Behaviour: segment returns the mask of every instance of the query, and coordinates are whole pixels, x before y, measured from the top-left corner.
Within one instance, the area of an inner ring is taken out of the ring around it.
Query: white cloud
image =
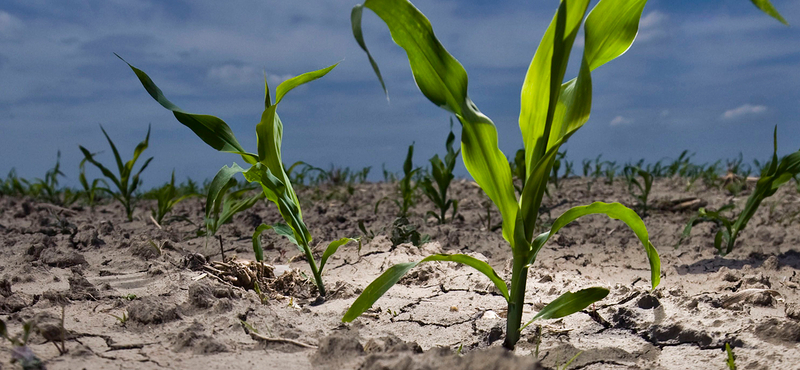
[[[0,36],[5,36],[9,34],[13,31],[22,27],[22,22],[17,18],[7,12],[0,10]]]
[[[616,116],[615,118],[610,121],[610,126],[628,125],[634,122],[634,120],[632,119],[621,116]]]
[[[722,118],[727,119],[733,119],[744,115],[753,114],[758,114],[766,111],[767,107],[762,105],[752,105],[748,103],[733,109],[727,110],[722,114]]]
[[[664,27],[668,18],[668,16],[664,13],[656,10],[645,15],[640,21],[640,27],[636,42],[644,42],[660,38],[666,34]]]
[[[223,83],[231,85],[241,85],[250,84],[260,80],[257,70],[253,66],[241,65],[228,64],[211,68],[208,73],[208,76]]]

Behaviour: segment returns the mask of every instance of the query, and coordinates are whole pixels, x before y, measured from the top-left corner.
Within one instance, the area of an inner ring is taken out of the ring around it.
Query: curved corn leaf
[[[393,266],[388,269],[371,283],[367,286],[347,311],[342,319],[343,322],[350,322],[359,316],[368,309],[390,288],[394,285],[411,269],[421,263],[432,261],[449,261],[461,263],[472,267],[487,276],[495,285],[507,301],[509,298],[507,285],[487,263],[470,256],[462,254],[455,254],[451,255],[441,254],[436,254],[427,257],[417,262],[400,263]]]
[[[340,63],[336,63],[332,65],[315,71],[307,72],[284,81],[276,88],[276,96],[274,105],[277,105],[288,92],[297,87],[303,84],[313,81],[322,77],[335,68]]]
[[[370,63],[379,81],[388,101],[389,99],[388,91],[386,87],[378,66],[367,48],[363,38],[363,34],[361,26],[361,22],[363,10],[363,4],[358,4],[351,10],[351,25],[353,34],[357,42],[362,49],[366,53]]]
[[[494,124],[489,118],[482,114],[468,96],[467,92],[468,76],[462,65],[444,48],[436,37],[428,20],[413,4],[406,0],[367,0],[361,5],[357,5],[351,15],[354,35],[364,50],[368,52],[362,36],[360,22],[361,10],[356,8],[365,7],[376,13],[387,25],[394,41],[406,51],[414,78],[420,91],[432,102],[440,107],[456,114],[462,125],[462,154],[465,165],[469,172],[502,213],[504,225],[502,232],[513,248],[515,244],[512,235],[518,207],[511,178],[510,168],[505,156],[498,147],[497,132]]]
[[[251,153],[247,153],[235,137],[229,126],[222,120],[214,116],[188,113],[184,111],[167,99],[163,93],[146,73],[130,64],[121,57],[115,53],[115,55],[129,66],[136,75],[150,96],[165,108],[172,111],[177,120],[189,128],[208,145],[217,150],[241,155],[243,159],[248,163],[254,163],[257,156]]]
[[[573,207],[557,218],[553,224],[551,230],[541,234],[534,239],[532,250],[528,264],[532,264],[535,260],[537,254],[550,237],[559,231],[564,226],[580,217],[591,214],[604,214],[613,219],[620,220],[627,224],[636,235],[644,247],[648,258],[651,270],[651,284],[654,289],[660,282],[660,260],[657,251],[650,241],[647,229],[644,223],[636,212],[619,203],[613,203],[595,202],[589,205]]]
[[[795,152],[783,158],[779,161],[777,154],[777,127],[776,125],[773,134],[774,144],[773,159],[766,171],[757,182],[756,187],[749,197],[743,210],[740,214],[735,223],[730,228],[730,232],[726,239],[728,244],[727,249],[723,254],[731,253],[732,249],[739,232],[744,229],[764,199],[775,194],[779,187],[800,173],[800,151]]]
[[[231,167],[223,166],[217,173],[210,184],[206,200],[205,218],[210,217],[212,213],[218,213],[222,205],[224,196],[228,188],[229,188],[233,185],[231,181],[236,173],[243,173],[244,169],[234,162]]]
[[[540,311],[528,322],[519,329],[521,331],[535,320],[540,319],[544,320],[549,319],[553,319],[567,316],[580,311],[592,304],[606,297],[609,293],[608,289],[600,287],[592,287],[580,290],[574,293],[568,291],[551,302]]]
[[[346,237],[338,240],[332,241],[328,246],[323,253],[319,266],[319,272],[322,273],[324,267],[329,257],[337,251],[339,247],[344,245],[350,242],[359,242],[359,251],[361,248],[360,239],[346,238]]]
[[[779,21],[783,24],[789,26],[788,22],[784,19],[774,7],[769,0],[750,0],[754,5],[765,13],[769,15]]]
[[[299,204],[289,191],[290,188],[282,181],[272,174],[271,170],[259,162],[243,173],[245,177],[249,182],[257,182],[261,185],[266,198],[278,206],[279,212],[288,225],[292,228],[296,242],[300,246],[306,249],[312,239],[311,235],[303,221],[301,216]]]
[[[262,224],[257,227],[252,237],[253,248],[256,260],[260,262],[263,261],[263,250],[260,238],[261,235],[264,231],[272,229],[278,234],[287,237],[293,244],[298,245],[292,230],[288,225],[279,223],[272,225]]]

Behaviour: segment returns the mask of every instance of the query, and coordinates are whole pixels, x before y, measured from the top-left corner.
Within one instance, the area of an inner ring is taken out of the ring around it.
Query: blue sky
[[[286,163],[302,160],[318,166],[373,167],[372,179],[379,179],[381,163],[399,171],[408,145],[416,141],[415,163],[421,165],[436,152],[443,152],[450,116],[426,100],[415,87],[404,52],[392,42],[387,29],[372,12],[364,12],[365,39],[382,69],[392,100],[387,103],[363,53],[351,36],[349,14],[355,0],[262,1],[164,1],[86,0],[72,3],[41,0],[4,0],[0,5],[0,178],[14,166],[22,177],[41,177],[53,164],[59,149],[68,184],[76,184],[80,144],[94,151],[104,151],[99,160],[109,163],[113,160],[98,125],[102,124],[127,158],[152,123],[151,145],[144,155],[156,157],[143,175],[146,187],[161,184],[175,168],[177,178],[211,178],[221,166],[241,159],[209,148],[148,96],[126,65],[112,55],[114,51],[150,74],[171,100],[189,112],[217,115],[229,123],[244,147],[256,152],[254,127],[263,108],[263,73],[273,87],[288,77],[342,61],[328,76],[291,92],[278,108],[285,126],[283,152]],[[780,154],[800,149],[800,32],[796,26],[787,27],[758,11],[748,0],[702,1],[650,0],[644,13],[639,36],[627,54],[593,72],[594,104],[590,121],[568,142],[568,159],[578,161],[603,153],[603,158],[620,161],[674,157],[686,148],[695,152],[698,163],[733,157],[742,152],[747,160],[770,155],[772,126],[778,124]],[[518,126],[519,92],[528,65],[558,1],[506,1],[420,0],[413,2],[429,17],[441,42],[464,65],[470,77],[469,93],[480,109],[497,123],[501,148],[508,156],[522,145]],[[800,1],[776,0],[772,2],[792,25],[800,25]]]

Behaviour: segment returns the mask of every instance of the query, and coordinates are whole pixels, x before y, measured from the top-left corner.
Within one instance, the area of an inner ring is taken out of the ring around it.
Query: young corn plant
[[[559,185],[558,180],[559,176],[558,175],[561,167],[562,161],[565,161],[566,151],[557,153],[554,161],[553,162],[551,179],[552,177],[553,184],[556,189],[559,189]]]
[[[444,48],[435,36],[429,20],[408,0],[368,0],[354,7],[351,15],[354,35],[358,43],[366,52],[374,71],[385,88],[377,65],[367,50],[362,34],[361,23],[363,8],[371,9],[387,25],[395,42],[406,51],[417,86],[431,102],[455,114],[462,126],[461,145],[462,157],[468,171],[501,213],[503,237],[510,245],[513,257],[510,288],[488,263],[463,254],[435,254],[418,261],[394,265],[366,287],[345,314],[342,321],[352,321],[364,312],[406,273],[420,263],[434,261],[449,261],[463,263],[476,269],[491,280],[508,303],[506,337],[503,346],[512,350],[520,337],[528,269],[534,264],[538,253],[549,238],[565,225],[582,216],[590,214],[605,214],[626,223],[640,239],[650,263],[652,287],[656,288],[660,279],[660,261],[641,219],[634,211],[618,203],[595,203],[570,209],[553,222],[551,230],[535,235],[539,211],[555,158],[561,145],[587,121],[591,106],[591,71],[623,54],[634,41],[645,0],[620,1],[601,0],[586,18],[584,48],[580,69],[576,78],[562,84],[569,55],[589,5],[589,0],[563,0],[542,39],[528,70],[521,93],[521,112],[519,122],[524,144],[526,179],[520,198],[516,198],[510,167],[506,157],[498,147],[497,131],[493,122],[479,111],[467,94],[468,76],[461,64]],[[574,313],[605,297],[609,291],[601,287],[592,287],[575,292],[566,292],[545,307],[530,320],[557,318]]]
[[[447,193],[451,182],[455,177],[453,173],[458,155],[460,150],[456,151],[453,147],[455,136],[452,130],[452,118],[450,122],[451,128],[445,144],[447,153],[443,162],[436,153],[430,160],[431,166],[431,173],[424,178],[420,183],[424,194],[438,209],[439,213],[429,211],[428,214],[434,216],[440,224],[446,223],[446,214],[452,205],[452,212],[451,219],[454,219],[458,210],[458,200],[453,199],[449,199]]]
[[[107,189],[108,185],[103,179],[93,179],[90,183],[87,179],[85,170],[86,158],[85,157],[79,164],[79,181],[83,189],[81,194],[88,206],[93,210],[98,200],[98,195],[101,190],[100,184],[102,183]],[[90,153],[91,157],[98,153]]]
[[[180,194],[178,189],[175,185],[174,170],[172,173],[170,182],[155,190],[154,196],[157,201],[157,208],[150,211],[153,218],[159,226],[163,224],[163,220],[167,213],[171,212],[175,205],[189,197],[198,195],[194,193]]]
[[[377,213],[380,205],[383,201],[391,199],[398,206],[398,217],[403,218],[408,217],[409,209],[415,205],[417,196],[416,193],[418,182],[412,182],[414,176],[420,171],[420,167],[414,169],[412,160],[414,147],[413,142],[408,149],[406,158],[403,167],[403,172],[404,176],[398,181],[398,191],[401,199],[385,197],[377,201],[374,209],[374,213]]]
[[[780,186],[789,181],[800,173],[800,150],[786,156],[779,160],[777,153],[777,125],[773,133],[774,147],[772,159],[756,184],[755,188],[749,197],[742,212],[735,219],[724,216],[723,212],[734,208],[734,204],[729,204],[716,211],[707,210],[704,208],[700,208],[697,215],[691,218],[684,229],[680,241],[681,242],[690,235],[693,226],[702,222],[713,222],[721,226],[714,237],[714,245],[720,255],[724,256],[732,251],[739,234],[747,225],[764,199],[774,195]]]
[[[98,188],[107,193],[117,200],[123,205],[128,221],[132,221],[136,200],[134,193],[141,183],[140,175],[153,159],[153,157],[148,158],[135,174],[133,170],[136,162],[141,154],[149,145],[150,128],[148,125],[148,131],[145,140],[141,142],[135,147],[132,159],[124,163],[115,145],[101,125],[101,129],[107,140],[111,148],[114,155],[118,172],[117,176],[105,166],[94,159],[94,154],[82,146],[78,146],[84,155],[84,160],[92,164],[99,169],[106,178],[117,187],[117,192],[112,191],[109,187]]]
[[[228,185],[235,174],[242,173],[247,181],[260,183],[264,196],[278,207],[279,212],[286,224],[267,225],[263,224],[256,228],[252,238],[256,261],[263,262],[264,255],[260,237],[262,232],[271,229],[284,236],[304,254],[311,270],[319,293],[318,304],[325,300],[326,290],[321,276],[327,259],[341,246],[357,239],[344,238],[331,242],[324,251],[318,264],[311,248],[312,237],[303,219],[300,204],[283,164],[281,150],[283,130],[283,124],[276,111],[279,103],[294,88],[322,77],[335,68],[336,64],[319,70],[305,73],[287,80],[278,85],[275,91],[275,100],[272,99],[269,88],[265,79],[265,90],[264,109],[260,121],[256,126],[257,153],[247,152],[239,143],[229,126],[222,120],[213,116],[188,113],[168,100],[147,74],[126,62],[136,75],[150,96],[165,108],[172,111],[178,121],[189,128],[208,145],[217,150],[238,155],[251,167],[245,169],[234,163],[231,167],[225,166],[219,171],[210,185],[207,206],[211,203],[215,207],[221,190]]]
[[[637,167],[629,167],[629,172],[634,175],[626,179],[629,181],[629,190],[633,196],[637,199],[642,213],[642,217],[646,217],[648,209],[648,200],[652,186],[654,176],[650,173]],[[638,187],[638,194],[633,191],[632,186]],[[635,175],[641,177],[642,181],[637,180]]]

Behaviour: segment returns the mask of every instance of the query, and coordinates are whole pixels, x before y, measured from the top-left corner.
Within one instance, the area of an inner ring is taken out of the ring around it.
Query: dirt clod
[[[162,300],[151,296],[137,300],[130,304],[127,308],[130,320],[143,324],[161,324],[181,319],[176,306],[166,303]]]

